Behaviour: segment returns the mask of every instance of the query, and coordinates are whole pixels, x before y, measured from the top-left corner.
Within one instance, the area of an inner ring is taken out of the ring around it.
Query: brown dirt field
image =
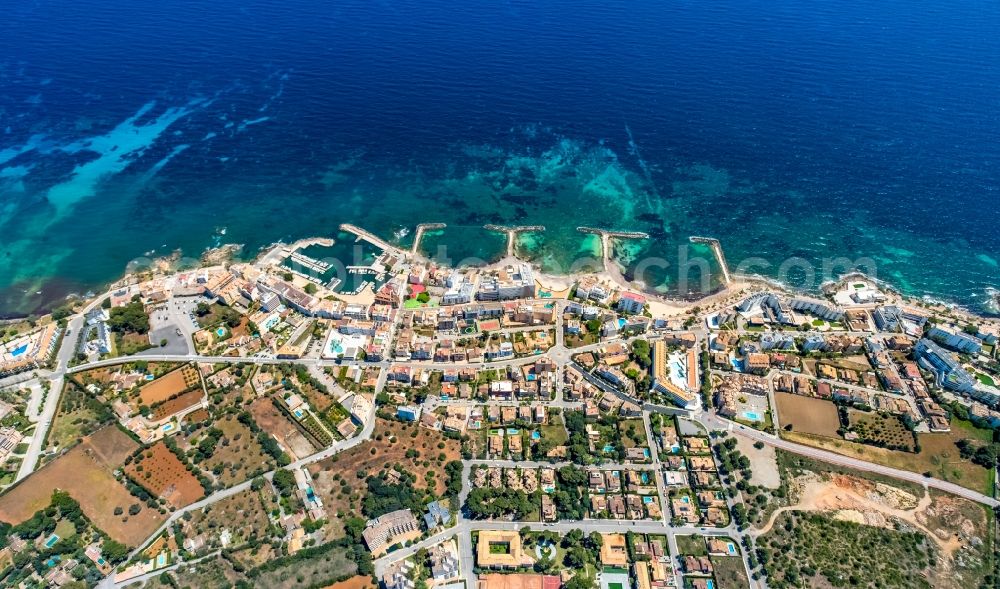
[[[320,474],[313,482],[314,490],[321,498],[331,521],[328,531],[335,538],[343,535],[343,526],[337,518],[338,510],[348,514],[358,511],[367,488],[365,482],[355,476],[359,470],[373,475],[397,463],[405,470],[416,475],[416,487],[423,487],[425,472],[432,470],[436,473],[435,493],[442,494],[445,490],[445,479],[444,464],[461,456],[460,442],[446,438],[439,432],[413,424],[377,419],[373,438],[333,457],[307,466],[310,475]],[[340,480],[334,480],[334,474],[349,484],[358,501],[352,505],[350,498],[341,492]],[[419,450],[420,454],[418,458],[406,458],[405,453],[411,449]],[[445,460],[439,464],[437,458],[440,453],[445,453]],[[444,450],[437,447],[442,441],[445,445]],[[395,444],[390,440],[395,435]],[[424,461],[429,461],[428,466],[424,466]],[[410,437],[416,431],[416,437]],[[370,453],[374,447],[375,454]]]
[[[175,370],[151,382],[140,389],[139,403],[149,406],[165,401],[172,396],[176,395],[199,383],[197,371],[193,366],[185,365],[181,369]]]
[[[214,426],[225,432],[212,456],[201,464],[207,471],[213,471],[217,466],[221,466],[222,470],[216,477],[221,484],[228,486],[242,482],[248,478],[253,471],[260,467],[269,470],[275,467],[273,460],[265,454],[252,432],[231,414],[215,422]]]
[[[344,581],[327,586],[323,589],[374,589],[374,585],[372,585],[370,577],[359,575]]]
[[[139,459],[132,462],[125,470],[132,479],[156,496],[162,497],[173,506],[177,508],[188,505],[204,496],[204,491],[198,480],[163,442],[159,442],[144,451]]]
[[[190,412],[184,418],[185,423],[200,423],[209,419],[211,414],[205,409],[201,409]]]
[[[275,407],[270,398],[265,397],[256,400],[250,407],[250,411],[258,425],[265,431],[274,436],[285,449],[297,459],[302,458],[318,451],[292,422],[288,420],[280,410]]]
[[[108,426],[96,432],[88,439],[88,443],[99,459],[113,467],[119,467],[131,453],[135,451],[137,443],[115,426]]]
[[[28,520],[37,510],[48,507],[53,489],[65,490],[80,503],[82,511],[95,525],[114,539],[130,546],[135,546],[147,538],[165,519],[160,513],[143,505],[140,513],[134,516],[114,515],[114,508],[120,507],[127,511],[129,505],[140,502],[110,473],[119,466],[126,455],[139,446],[114,426],[108,426],[30,476],[17,486],[0,498],[0,520],[16,524]]]
[[[162,420],[191,407],[198,404],[202,400],[203,394],[202,390],[199,388],[179,396],[157,406],[152,413],[152,420],[157,421]]]
[[[840,424],[836,406],[829,401],[787,393],[776,392],[774,395],[778,414],[778,420],[781,425],[792,424],[794,432],[798,432],[830,437],[839,437],[837,433]]]

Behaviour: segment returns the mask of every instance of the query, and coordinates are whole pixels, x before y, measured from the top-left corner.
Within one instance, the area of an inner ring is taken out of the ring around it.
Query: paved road
[[[76,315],[69,320],[56,359],[56,365],[49,381],[49,390],[44,400],[35,429],[30,440],[28,450],[19,468],[15,481],[19,481],[30,475],[34,471],[40,457],[47,434],[55,415],[64,383],[64,377],[68,363],[75,353],[75,343],[84,323],[83,315]]]

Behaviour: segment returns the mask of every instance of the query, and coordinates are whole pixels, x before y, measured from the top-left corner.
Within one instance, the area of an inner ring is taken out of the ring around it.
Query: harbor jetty
[[[545,227],[541,225],[508,226],[504,225],[487,224],[482,227],[489,231],[504,233],[507,237],[506,256],[510,258],[515,256],[515,246],[517,234],[523,232],[540,232],[545,231]]]
[[[417,225],[414,237],[413,246],[412,244],[411,254],[415,256],[419,256],[419,248],[422,237],[426,231],[442,229],[446,228],[446,224],[442,223],[422,223]]]
[[[383,250],[390,251],[396,250],[390,244],[368,231],[351,224],[341,224],[339,227],[340,230],[356,235],[358,240],[363,240]]]
[[[729,267],[719,240],[715,238],[696,236],[690,236],[689,241],[693,243],[699,243],[708,245],[712,250],[718,262],[723,273],[724,282],[728,287],[732,282],[732,278]]]
[[[648,239],[649,235],[647,233],[635,231],[616,231],[606,230],[598,228],[586,227],[581,226],[576,229],[584,234],[594,234],[600,236],[601,239],[602,259],[605,269],[609,269],[614,265],[609,263],[611,260],[611,254],[610,239],[614,238],[619,239]]]

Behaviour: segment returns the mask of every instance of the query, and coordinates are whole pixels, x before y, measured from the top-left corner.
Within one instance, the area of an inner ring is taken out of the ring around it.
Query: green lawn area
[[[642,419],[628,419],[620,422],[619,427],[623,444],[626,448],[639,447],[647,447],[647,443],[643,421]]]
[[[489,544],[489,554],[503,554],[505,555],[510,553],[510,545],[507,543],[493,543]]]
[[[745,589],[751,585],[747,576],[742,557],[737,556],[715,557],[717,556],[710,557],[714,570],[717,589]]]
[[[827,323],[823,320],[817,318],[812,321],[812,325],[816,327],[821,327]]]
[[[981,373],[977,373],[976,376],[979,381],[983,384],[989,386],[996,386],[994,381],[989,375]]]
[[[973,490],[992,496],[993,490],[993,471],[961,458],[956,443],[961,438],[988,444],[992,439],[992,430],[976,428],[971,422],[952,419],[950,432],[918,434],[921,451],[917,453],[896,451],[846,441],[793,432],[781,432],[782,437],[792,441],[879,464],[918,473],[930,473],[933,477],[952,482]]]
[[[697,535],[691,535],[689,536],[677,536],[676,540],[680,554],[679,556],[707,556],[707,547],[704,537]]]
[[[568,434],[563,424],[562,415],[550,415],[547,425],[540,426],[541,435],[544,439],[551,440],[556,446],[565,444],[568,440]]]

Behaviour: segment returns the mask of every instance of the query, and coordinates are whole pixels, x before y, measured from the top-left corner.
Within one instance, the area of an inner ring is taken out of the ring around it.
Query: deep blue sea
[[[336,233],[337,224],[351,222],[403,243],[416,222],[444,222],[450,226],[426,246],[454,262],[500,256],[504,241],[480,229],[484,223],[541,224],[548,230],[522,239],[518,249],[550,271],[566,271],[577,257],[592,254],[594,241],[575,230],[583,225],[646,231],[651,240],[617,244],[621,264],[655,290],[683,295],[718,285],[714,265],[694,271],[694,286],[677,274],[685,258],[707,253],[685,248],[690,234],[719,237],[732,266],[812,287],[827,275],[857,264],[911,294],[928,295],[981,309],[1000,275],[1000,3],[983,1],[667,1],[375,0],[126,1],[120,0],[7,0],[0,20],[0,314],[27,313],[116,279],[130,261],[180,250],[189,257],[221,243],[244,243],[246,257],[273,241]]]

